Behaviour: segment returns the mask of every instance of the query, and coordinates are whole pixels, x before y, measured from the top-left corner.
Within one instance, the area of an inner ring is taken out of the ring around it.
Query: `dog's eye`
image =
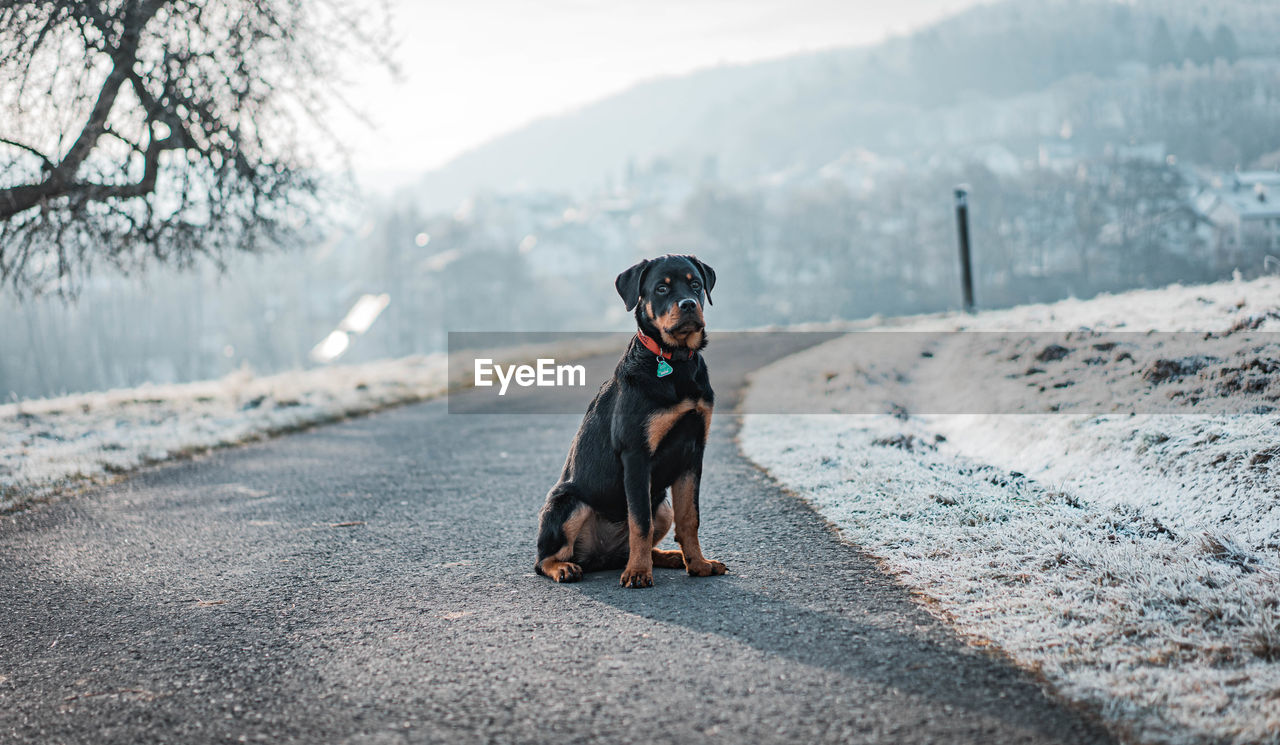
[[[666,285],[658,285],[655,290],[655,293],[660,295],[665,294],[669,291]]]
[[[690,283],[691,289],[695,290],[699,290],[701,286],[700,281],[695,280]]]

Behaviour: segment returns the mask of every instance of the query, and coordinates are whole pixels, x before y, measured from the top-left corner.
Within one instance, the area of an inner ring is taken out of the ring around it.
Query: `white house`
[[[1195,197],[1194,206],[1201,218],[1213,228],[1214,246],[1219,259],[1231,261],[1256,253],[1280,255],[1280,172],[1262,171],[1242,171],[1214,183]]]

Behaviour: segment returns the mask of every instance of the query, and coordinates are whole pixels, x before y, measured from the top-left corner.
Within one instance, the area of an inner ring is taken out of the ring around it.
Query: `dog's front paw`
[[[620,585],[627,588],[641,588],[652,587],[653,583],[652,569],[634,569],[628,568],[622,574],[620,580]]]
[[[563,562],[549,570],[548,576],[557,582],[564,583],[575,582],[581,580],[583,575],[583,571],[579,565],[569,562]]]
[[[702,560],[689,563],[686,568],[689,575],[701,577],[716,575],[722,575],[727,572],[727,568],[725,564],[714,560],[702,559]]]

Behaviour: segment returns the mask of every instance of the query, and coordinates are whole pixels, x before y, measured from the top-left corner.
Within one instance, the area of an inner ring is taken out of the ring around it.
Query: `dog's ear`
[[[631,311],[638,304],[641,284],[644,272],[651,260],[646,259],[630,267],[616,277],[615,286],[625,305],[627,310]]]
[[[716,281],[716,274],[713,268],[700,260],[695,256],[690,255],[687,258],[694,263],[701,273],[703,278],[703,286],[706,296],[708,305],[712,305],[711,293]]]

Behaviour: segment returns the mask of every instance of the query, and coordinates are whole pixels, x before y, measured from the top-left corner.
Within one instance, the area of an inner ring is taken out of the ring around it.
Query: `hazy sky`
[[[369,70],[350,99],[375,124],[373,130],[349,121],[336,126],[351,146],[353,163],[362,181],[372,188],[402,183],[483,142],[539,118],[568,111],[651,78],[675,75],[711,66],[779,57],[802,51],[869,43],[913,28],[980,0],[789,0],[495,0],[392,0],[403,76],[397,83],[383,70]]]

